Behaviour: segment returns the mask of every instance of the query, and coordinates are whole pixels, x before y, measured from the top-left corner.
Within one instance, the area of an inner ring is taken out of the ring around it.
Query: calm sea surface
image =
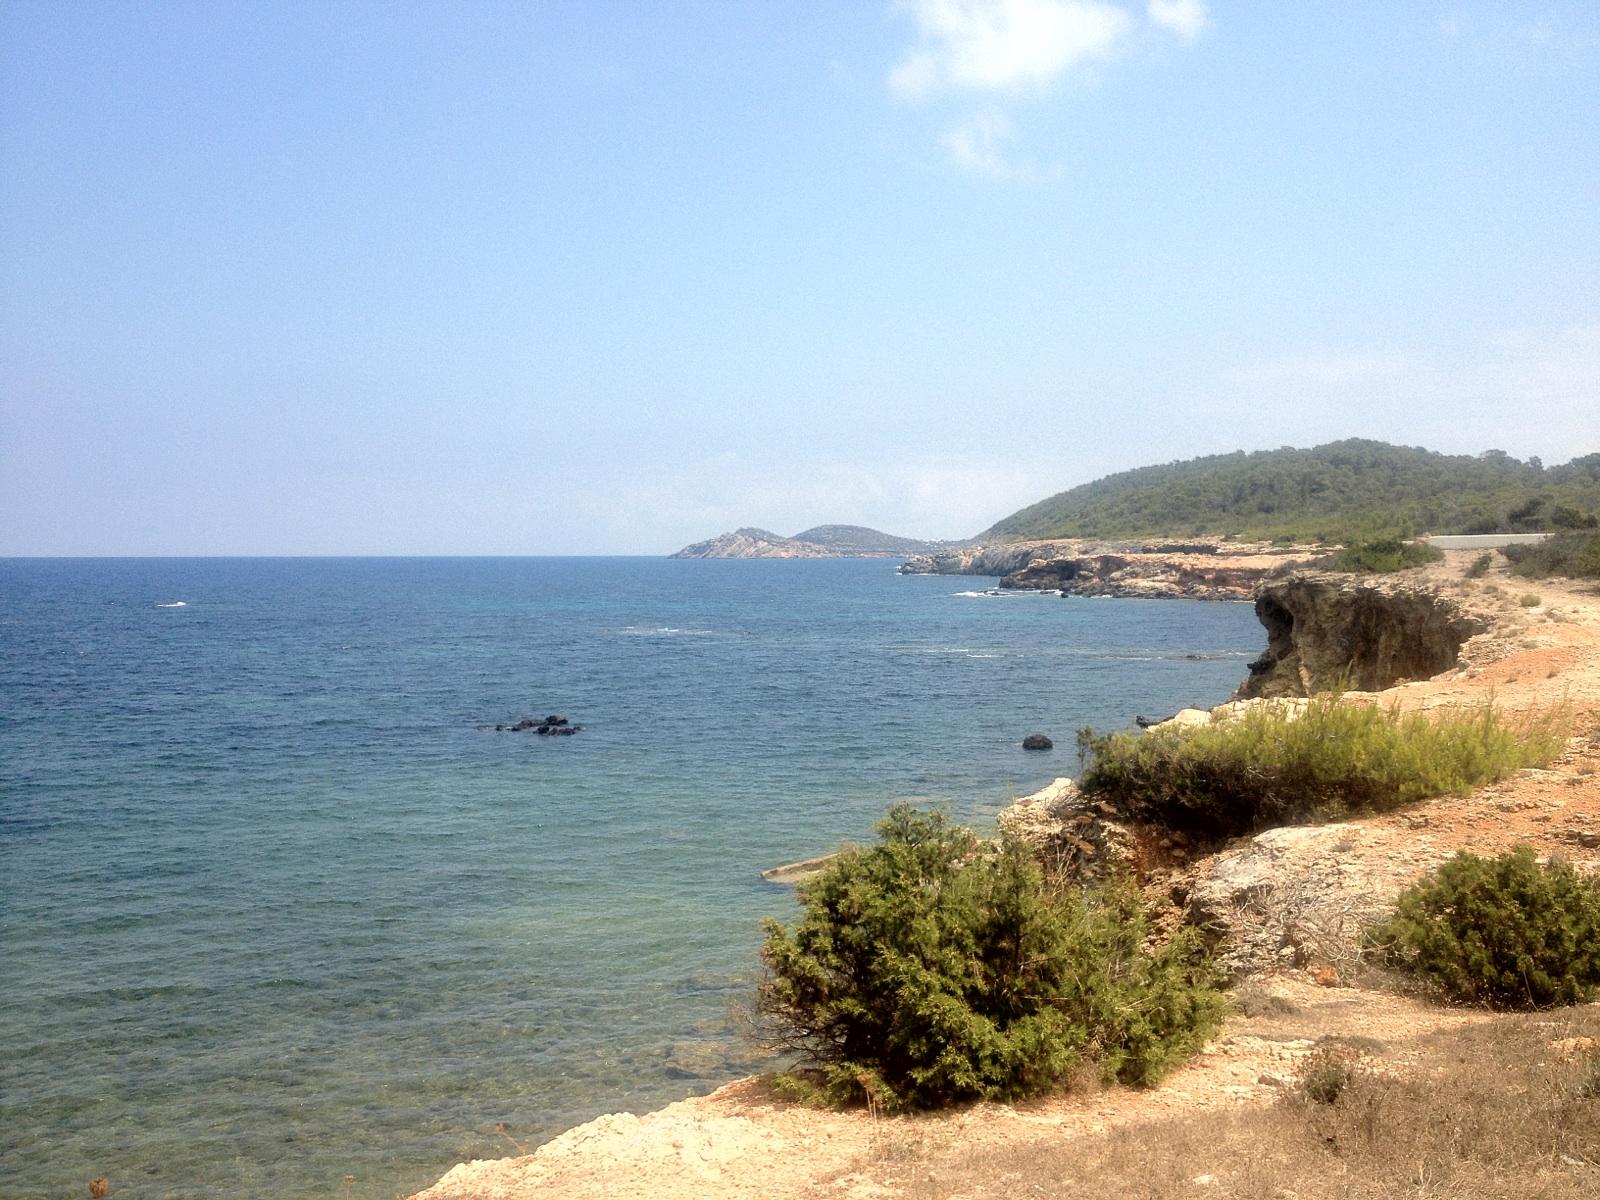
[[[649,1109],[743,1074],[727,1013],[754,973],[761,915],[791,915],[791,893],[761,882],[759,871],[863,836],[897,797],[944,802],[961,818],[985,824],[1010,799],[1074,769],[1073,731],[1225,699],[1265,640],[1248,605],[982,596],[987,580],[897,576],[890,561],[697,561],[570,559],[0,560],[0,1197],[82,1196],[91,1176],[110,1176],[115,1197],[394,1196],[426,1185],[459,1159],[506,1154],[605,1111]],[[557,712],[585,726],[569,739],[484,731],[482,725]],[[1056,752],[1026,755],[1017,742],[1033,730],[1055,737]]]

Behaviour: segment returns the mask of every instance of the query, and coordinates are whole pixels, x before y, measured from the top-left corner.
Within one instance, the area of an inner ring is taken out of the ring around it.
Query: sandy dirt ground
[[[987,1104],[935,1115],[883,1118],[866,1112],[828,1113],[783,1102],[761,1078],[743,1080],[647,1115],[608,1115],[568,1131],[527,1156],[459,1165],[415,1200],[647,1200],[739,1200],[773,1196],[878,1200],[901,1194],[881,1165],[901,1147],[916,1146],[921,1159],[946,1147],[1021,1145],[1149,1121],[1167,1112],[1272,1103],[1292,1081],[1296,1064],[1318,1044],[1346,1038],[1380,1046],[1385,1070],[1404,1071],[1420,1041],[1439,1030],[1496,1019],[1483,1013],[1441,1008],[1370,987],[1352,987],[1324,965],[1312,963],[1253,981],[1252,987],[1288,1000],[1288,1015],[1233,1017],[1202,1054],[1152,1091],[1118,1089],[1062,1096],[1017,1107]],[[1547,769],[1527,771],[1464,798],[1441,798],[1401,811],[1350,822],[1358,832],[1344,843],[1349,868],[1413,879],[1459,848],[1492,854],[1520,843],[1600,871],[1600,593],[1562,582],[1521,580],[1506,576],[1502,559],[1483,580],[1462,578],[1477,553],[1462,551],[1427,569],[1427,575],[1493,621],[1491,631],[1466,644],[1459,669],[1384,692],[1382,699],[1420,708],[1492,700],[1508,710],[1568,703],[1573,711],[1573,736],[1564,755]]]

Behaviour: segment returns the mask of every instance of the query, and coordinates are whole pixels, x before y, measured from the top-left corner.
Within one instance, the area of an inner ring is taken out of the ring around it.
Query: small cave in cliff
[[[1430,678],[1456,665],[1464,641],[1487,628],[1482,621],[1467,614],[1444,596],[1422,590],[1402,590],[1321,577],[1294,577],[1266,586],[1256,598],[1256,613],[1267,634],[1267,651],[1250,666],[1250,674],[1236,698],[1304,696],[1338,687],[1376,692],[1408,680]]]

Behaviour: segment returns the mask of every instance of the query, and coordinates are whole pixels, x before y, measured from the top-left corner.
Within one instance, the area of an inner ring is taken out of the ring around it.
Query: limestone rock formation
[[[1457,666],[1463,643],[1488,629],[1488,622],[1464,609],[1457,600],[1424,583],[1385,577],[1358,581],[1347,575],[1305,571],[1263,583],[1254,603],[1269,640],[1265,654],[1250,665],[1250,675],[1237,691],[1236,698],[1302,696],[1336,687],[1376,692],[1406,680],[1426,679]]]
[[[1218,946],[1221,966],[1234,978],[1277,968],[1327,964],[1347,973],[1361,961],[1363,930],[1391,908],[1397,895],[1420,868],[1409,855],[1389,853],[1392,832],[1347,822],[1317,826],[1286,826],[1265,831],[1200,862],[1173,885],[1187,921],[1202,929]]]
[[[997,814],[996,821],[1002,831],[1030,845],[1050,872],[1086,883],[1102,882],[1132,869],[1134,852],[1132,832],[1110,805],[1084,797],[1072,779],[1063,777],[1037,792],[1020,799]]]
[[[1230,562],[1193,562],[1191,557],[1154,554],[1105,554],[1033,560],[1025,567],[1002,578],[1002,588],[1058,590],[1064,595],[1183,598],[1211,600],[1246,600],[1277,566],[1240,566]]]

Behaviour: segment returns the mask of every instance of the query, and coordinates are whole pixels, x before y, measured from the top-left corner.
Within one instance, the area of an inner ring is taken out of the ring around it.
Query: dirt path
[[[898,1156],[921,1162],[946,1150],[1017,1146],[1145,1122],[1164,1114],[1269,1103],[1280,1094],[1300,1059],[1329,1039],[1370,1047],[1388,1070],[1404,1071],[1421,1040],[1443,1030],[1497,1019],[1480,1013],[1436,1008],[1372,989],[1318,986],[1316,965],[1254,983],[1253,1015],[1237,1015],[1202,1054],[1152,1091],[1115,1090],[1053,1098],[1024,1106],[981,1105],[939,1115],[880,1119],[868,1114],[822,1112],[782,1102],[761,1079],[746,1079],[644,1116],[608,1115],[569,1131],[524,1157],[459,1165],[415,1200],[742,1200],[777,1196],[874,1200],[905,1194],[889,1164]],[[1560,854],[1587,870],[1600,870],[1600,595],[1564,584],[1512,580],[1499,565],[1480,581],[1462,579],[1476,552],[1452,552],[1427,574],[1494,619],[1493,630],[1467,644],[1461,669],[1385,692],[1385,698],[1420,708],[1492,699],[1509,709],[1567,703],[1574,709],[1574,736],[1565,755],[1547,770],[1529,771],[1464,798],[1446,798],[1358,822],[1345,850],[1352,868],[1414,878],[1459,848],[1490,854],[1524,842],[1541,854]],[[1523,595],[1538,595],[1539,605],[1521,605]]]

